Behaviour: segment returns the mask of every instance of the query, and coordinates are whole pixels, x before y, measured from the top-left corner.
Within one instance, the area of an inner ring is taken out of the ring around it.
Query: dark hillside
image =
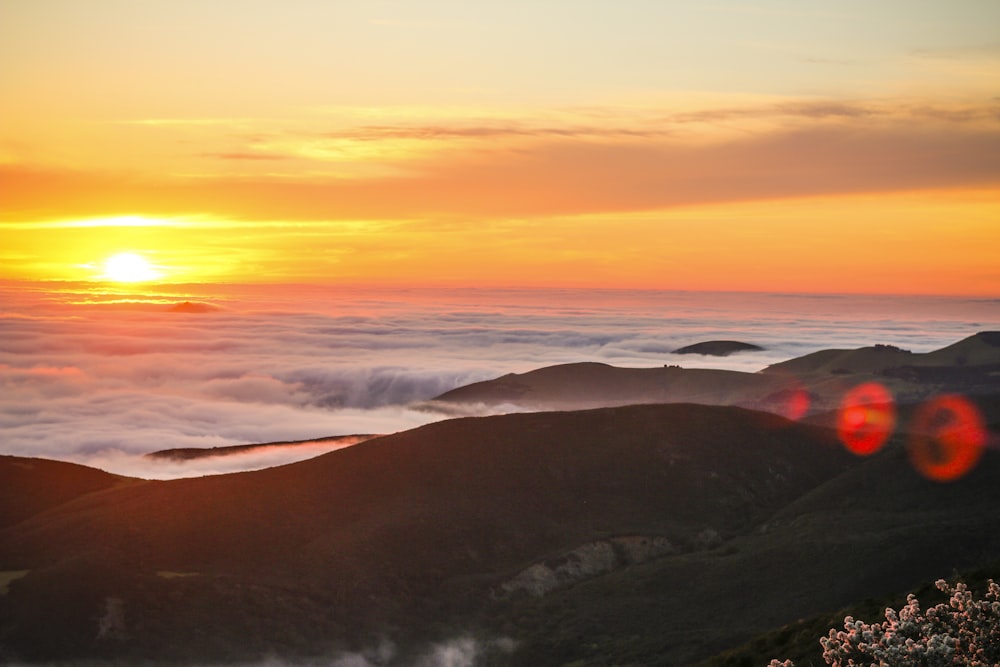
[[[665,403],[688,402],[729,405],[758,399],[779,392],[794,389],[796,385],[784,377],[715,369],[685,369],[673,366],[654,368],[622,368],[599,363],[575,363],[547,367],[520,374],[509,374],[496,379],[462,386],[439,396],[433,401],[444,403],[500,404],[507,403],[534,409],[570,409],[642,403]]]
[[[696,354],[710,356],[727,356],[741,352],[752,351],[760,351],[766,349],[757,345],[739,341],[723,340],[715,340],[701,342],[686,346],[673,350],[673,354]]]
[[[689,402],[716,405],[736,405],[793,417],[835,410],[848,389],[866,382],[879,382],[901,403],[914,403],[942,393],[987,394],[1000,391],[1000,332],[981,332],[939,350],[927,353],[913,353],[885,343],[855,349],[823,350],[772,365],[756,373],[671,366],[648,368],[624,368],[595,363],[562,364],[458,387],[426,403],[428,408],[452,414],[457,404],[464,404],[467,410],[480,410],[485,406],[516,406],[522,409],[579,409],[628,404]]]
[[[655,560],[597,578],[538,599],[523,600],[500,613],[505,631],[524,640],[515,665],[686,665],[716,654],[756,635],[825,611],[824,624],[831,611],[878,596],[898,597],[930,580],[952,577],[955,571],[1000,563],[1000,454],[990,451],[978,468],[962,481],[945,485],[925,480],[909,467],[897,441],[888,451],[842,473],[792,503],[750,533],[738,536],[711,550]],[[793,657],[779,649],[762,661],[719,664],[764,666],[771,657]],[[768,640],[773,648],[780,643],[773,637]],[[810,642],[818,642],[818,635],[812,632]]]
[[[0,658],[211,661],[325,655],[388,635],[402,648],[470,632],[516,639],[519,648],[504,662],[526,667],[574,665],[685,665],[733,647],[761,632],[874,596],[900,594],[926,581],[1000,559],[1000,454],[990,450],[971,474],[949,485],[926,481],[909,466],[899,435],[880,454],[861,460],[847,454],[828,430],[738,408],[689,405],[648,405],[575,412],[517,414],[446,421],[370,441],[304,462],[263,471],[165,482],[128,481],[40,506],[33,515],[0,531],[0,565],[8,590],[0,595]],[[122,480],[77,466],[47,462],[59,474],[35,478],[13,458],[23,493],[53,478]]]
[[[377,439],[298,464],[256,472],[163,482],[142,482],[74,499],[0,532],[0,560],[8,570],[30,570],[0,598],[0,635],[7,655],[35,659],[95,656],[164,659],[220,659],[276,653],[308,653],[323,650],[333,638],[351,639],[396,629],[401,633],[461,625],[458,621],[488,612],[495,593],[531,564],[619,536],[638,536],[670,545],[670,553],[690,554],[753,529],[772,514],[854,463],[824,430],[741,409],[685,405],[666,405],[452,420]],[[102,635],[96,619],[107,618],[113,608],[121,626]],[[633,549],[634,540],[613,542],[618,551]]]
[[[109,488],[129,480],[122,477],[84,466],[47,460],[0,455],[0,528],[16,523],[41,512],[87,494]]]

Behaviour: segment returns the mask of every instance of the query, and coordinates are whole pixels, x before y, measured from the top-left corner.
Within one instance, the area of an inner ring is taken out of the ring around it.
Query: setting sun
[[[138,282],[156,279],[160,276],[145,258],[134,253],[119,253],[107,259],[104,265],[104,271],[103,278],[117,282]]]

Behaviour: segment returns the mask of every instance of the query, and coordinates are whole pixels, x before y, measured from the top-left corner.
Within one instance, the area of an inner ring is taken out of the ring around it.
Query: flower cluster
[[[949,601],[935,606],[923,612],[916,597],[909,595],[905,606],[898,611],[886,609],[886,622],[868,624],[847,616],[843,631],[830,630],[829,635],[821,639],[824,661],[833,667],[994,667],[1000,663],[1000,586],[991,579],[984,599],[977,601],[964,583],[951,586],[942,579],[935,583],[938,589],[950,596]],[[795,667],[791,661],[772,660],[769,667]]]

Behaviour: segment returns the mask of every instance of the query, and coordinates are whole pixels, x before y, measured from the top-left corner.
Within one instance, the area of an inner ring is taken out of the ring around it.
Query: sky
[[[500,286],[1000,295],[1000,4],[992,0],[791,1],[551,0],[522,1],[180,0],[1,0],[0,10],[0,279],[108,282],[107,258],[129,251],[148,263],[147,275],[165,283],[234,282],[352,285]]]

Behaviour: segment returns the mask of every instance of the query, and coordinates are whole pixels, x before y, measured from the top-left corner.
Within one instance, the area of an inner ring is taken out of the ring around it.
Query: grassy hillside
[[[46,460],[0,455],[0,528],[6,527],[82,496],[129,482],[126,478],[83,466]]]
[[[305,462],[264,471],[166,482],[140,482],[71,500],[0,532],[0,560],[8,570],[29,570],[0,601],[5,651],[28,659],[98,654],[166,657],[251,655],[271,651],[311,651],[328,637],[358,637],[399,627],[404,632],[447,625],[490,606],[495,588],[531,564],[610,536],[641,535],[666,538],[682,554],[747,531],[788,503],[854,463],[822,429],[792,424],[774,416],[737,409],[675,404],[453,420],[378,439]],[[95,623],[110,600],[122,600],[125,620],[121,639],[95,642]],[[195,637],[183,647],[170,644],[169,636]],[[196,639],[211,626],[211,639]]]
[[[329,654],[391,637],[402,652],[427,641],[470,634],[514,639],[517,646],[504,665],[683,665],[703,660],[775,628],[874,596],[898,594],[941,576],[1000,559],[1000,460],[992,451],[968,477],[950,485],[925,481],[908,464],[899,438],[878,455],[860,461],[846,453],[829,430],[738,408],[689,405],[646,405],[575,412],[518,414],[446,421],[370,441],[307,461],[257,472],[168,481],[127,481],[66,464],[47,463],[60,479],[108,479],[105,487],[55,500],[0,530],[0,569],[12,574],[0,599],[0,658],[211,661]]]
[[[438,403],[476,403],[493,404],[508,403],[535,409],[552,408],[571,409],[641,403],[689,402],[730,405],[752,400],[794,388],[794,384],[784,377],[714,369],[685,369],[674,366],[651,368],[622,368],[600,363],[574,363],[547,367],[520,374],[509,374],[495,380],[480,382],[457,388],[434,399]]]
[[[447,412],[461,403],[474,410],[482,406],[514,405],[524,409],[580,409],[624,404],[686,402],[719,405],[736,405],[791,416],[806,410],[812,414],[836,409],[847,390],[861,383],[875,381],[885,386],[900,403],[915,402],[946,392],[982,394],[1000,391],[1000,332],[983,332],[931,353],[914,353],[884,344],[850,350],[824,350],[772,365],[757,373],[669,366],[654,368],[622,368],[596,363],[562,364],[460,387],[441,395],[426,405]]]

